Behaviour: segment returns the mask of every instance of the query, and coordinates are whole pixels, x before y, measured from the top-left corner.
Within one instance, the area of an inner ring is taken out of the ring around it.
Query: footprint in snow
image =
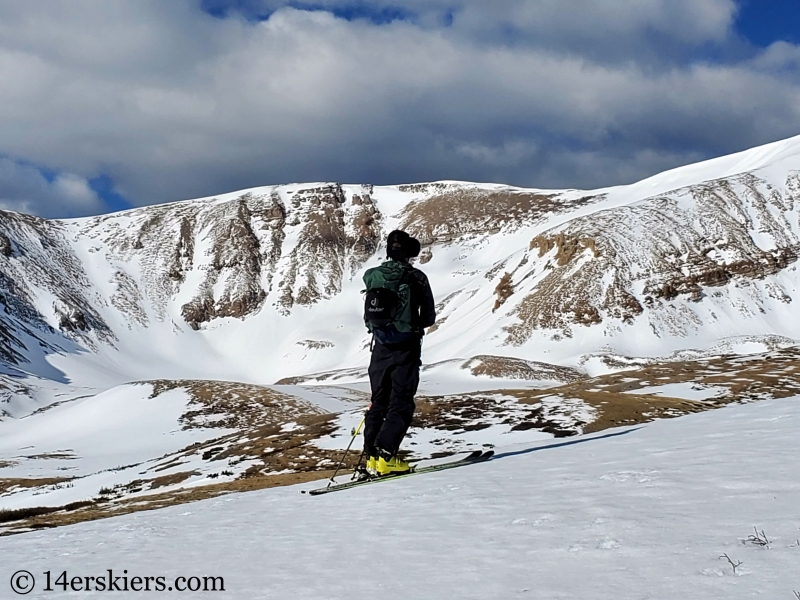
[[[605,538],[596,548],[606,550],[619,548],[621,544],[616,540],[612,538]]]
[[[630,480],[640,483],[646,483],[658,478],[658,471],[654,470],[636,471],[630,470],[632,471],[622,471],[610,472],[600,477],[600,479],[616,482],[626,482]]]

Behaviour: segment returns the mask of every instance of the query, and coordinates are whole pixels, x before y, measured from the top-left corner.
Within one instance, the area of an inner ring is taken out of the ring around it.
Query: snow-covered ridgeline
[[[655,357],[688,348],[708,348],[722,337],[778,334],[800,339],[800,324],[791,316],[799,282],[795,264],[800,236],[797,201],[800,137],[676,170],[631,185],[592,191],[525,190],[508,186],[451,182],[386,187],[319,183],[272,186],[85,219],[51,222],[12,213],[0,214],[0,259],[3,281],[0,344],[6,371],[15,369],[53,380],[102,389],[138,378],[210,378],[269,383],[287,376],[363,366],[367,358],[367,337],[360,320],[360,271],[380,260],[382,238],[392,227],[403,226],[426,242],[420,264],[428,272],[440,305],[440,321],[426,340],[424,361],[431,363],[488,353],[578,367],[586,354],[602,352]]]

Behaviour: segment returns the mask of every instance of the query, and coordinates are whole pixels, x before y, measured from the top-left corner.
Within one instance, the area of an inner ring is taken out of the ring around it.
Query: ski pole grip
[[[352,430],[351,431],[353,437],[356,437],[359,433],[365,422],[365,415],[361,420],[358,426]]]

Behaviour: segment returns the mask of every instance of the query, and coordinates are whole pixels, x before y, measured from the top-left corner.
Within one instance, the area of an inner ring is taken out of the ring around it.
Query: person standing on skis
[[[367,472],[373,475],[386,475],[410,471],[409,464],[396,457],[399,447],[411,423],[415,408],[414,397],[418,387],[421,362],[421,348],[424,329],[434,324],[436,318],[434,298],[426,275],[408,262],[420,253],[420,242],[404,231],[394,230],[387,237],[387,260],[379,266],[367,270],[363,277],[366,288],[364,320],[368,330],[373,334],[372,349],[369,373],[372,394],[370,407],[365,417],[364,432],[365,440],[364,453],[367,458]]]

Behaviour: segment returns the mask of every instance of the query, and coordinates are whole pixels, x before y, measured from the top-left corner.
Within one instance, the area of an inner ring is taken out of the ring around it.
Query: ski
[[[365,485],[378,483],[426,473],[430,473],[482,462],[489,460],[494,455],[494,451],[483,451],[477,450],[457,460],[452,461],[440,464],[416,468],[407,473],[355,480],[327,486],[327,487],[304,491],[310,495],[319,495],[331,492],[343,490]]]

